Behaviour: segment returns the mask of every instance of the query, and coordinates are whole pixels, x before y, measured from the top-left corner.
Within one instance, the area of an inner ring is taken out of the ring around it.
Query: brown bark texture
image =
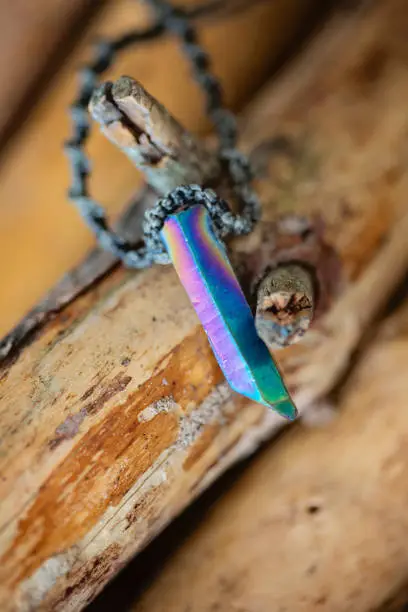
[[[54,314],[36,312],[30,335],[22,327],[16,341],[11,337],[3,346],[0,427],[2,432],[0,546],[1,607],[5,610],[78,609],[91,599],[119,568],[232,463],[245,456],[285,424],[261,406],[234,395],[225,384],[200,326],[172,268],[157,267],[138,274],[115,266],[107,275],[99,258],[90,268],[95,280],[74,299],[69,277],[53,302]],[[256,185],[264,207],[263,221],[251,237],[234,241],[232,255],[252,283],[271,264],[299,260],[312,268],[319,290],[315,324],[300,344],[276,354],[301,411],[315,421],[323,418],[330,392],[346,375],[356,349],[363,350],[367,334],[407,270],[408,182],[406,167],[408,68],[407,17],[402,0],[364,3],[338,12],[300,57],[253,101],[242,120],[242,147],[250,153],[258,175]],[[290,463],[307,465],[306,457],[315,453],[296,430],[288,440]],[[348,460],[343,453],[326,456],[339,467],[348,461],[355,479],[353,454],[359,457],[360,446],[356,440]],[[378,409],[370,421],[370,412],[358,411],[368,428],[375,426],[375,415],[388,428],[386,413]],[[371,464],[381,461],[382,446],[363,436],[360,444],[372,444]],[[304,477],[293,478],[291,495],[303,500]],[[399,441],[404,412],[401,407],[401,421],[389,433],[389,446]],[[400,374],[393,350],[385,372]],[[86,287],[88,277],[82,270],[76,272]],[[388,402],[387,385],[377,389]],[[397,463],[395,479],[404,486]],[[404,377],[394,380],[405,392]],[[274,468],[279,488],[279,464]],[[276,522],[277,533],[285,529]]]

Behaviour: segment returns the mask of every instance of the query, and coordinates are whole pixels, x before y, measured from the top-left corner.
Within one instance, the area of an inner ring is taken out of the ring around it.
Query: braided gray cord
[[[97,238],[100,245],[114,254],[128,267],[143,268],[155,263],[169,263],[169,258],[159,235],[167,216],[182,208],[187,208],[196,204],[204,205],[211,216],[216,233],[222,238],[231,235],[249,234],[260,215],[260,207],[258,199],[250,184],[252,176],[247,158],[236,149],[237,139],[236,121],[232,113],[224,108],[220,83],[209,71],[209,57],[199,44],[191,18],[200,12],[200,7],[189,13],[185,9],[174,8],[165,0],[145,0],[155,11],[157,23],[143,31],[133,31],[115,40],[109,41],[99,41],[96,45],[94,60],[80,70],[80,88],[78,96],[70,108],[73,130],[73,135],[64,145],[71,164],[72,178],[69,196]],[[154,207],[146,212],[143,225],[144,243],[136,247],[110,230],[103,208],[89,195],[88,184],[90,165],[84,151],[84,146],[90,131],[88,105],[99,78],[112,64],[118,52],[133,44],[153,39],[167,31],[177,35],[192,66],[194,76],[205,94],[207,112],[213,123],[219,139],[218,154],[241,208],[240,214],[233,213],[227,203],[216,195],[212,190],[204,189],[197,185],[180,186],[158,201]]]

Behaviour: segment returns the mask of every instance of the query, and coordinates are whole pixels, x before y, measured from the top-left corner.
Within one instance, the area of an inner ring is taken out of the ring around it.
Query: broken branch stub
[[[103,134],[124,153],[145,176],[148,183],[160,194],[164,194],[182,184],[212,184],[217,178],[220,172],[220,167],[216,156],[197,139],[181,126],[165,107],[152,96],[136,80],[123,75],[114,83],[105,83],[95,91],[90,103],[90,111],[93,118],[100,124]]]

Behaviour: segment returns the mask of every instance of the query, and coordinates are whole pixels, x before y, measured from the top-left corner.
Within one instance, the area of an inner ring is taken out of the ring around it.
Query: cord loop
[[[173,7],[165,0],[145,0],[156,12],[156,24],[141,32],[133,31],[115,40],[98,40],[95,46],[95,57],[89,64],[81,68],[79,94],[70,108],[73,134],[64,147],[72,168],[72,180],[68,195],[95,235],[100,245],[114,254],[128,267],[139,268],[149,267],[152,263],[168,264],[170,260],[160,236],[160,232],[168,215],[197,204],[205,205],[210,215],[217,235],[222,239],[230,235],[240,235],[250,233],[260,216],[260,203],[251,185],[252,175],[248,158],[236,149],[237,137],[237,127],[234,115],[223,106],[221,86],[217,78],[209,72],[210,59],[208,55],[197,42],[197,35],[186,10]],[[102,207],[90,197],[87,184],[91,169],[89,161],[84,152],[84,146],[91,127],[88,112],[88,105],[98,81],[98,77],[111,67],[117,52],[135,43],[153,39],[166,31],[173,33],[181,39],[182,46],[191,64],[194,77],[205,93],[207,112],[214,125],[219,141],[218,153],[241,209],[239,214],[232,212],[226,201],[218,197],[214,191],[195,185],[181,186],[157,201],[156,205],[146,212],[143,224],[144,244],[136,247],[110,230]]]

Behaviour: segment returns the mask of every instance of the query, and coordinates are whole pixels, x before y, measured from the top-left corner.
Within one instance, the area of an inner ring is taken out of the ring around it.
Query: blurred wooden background
[[[0,253],[2,284],[0,306],[0,336],[6,333],[67,270],[80,260],[93,243],[93,238],[65,198],[69,178],[67,164],[62,149],[69,127],[66,109],[75,94],[76,79],[75,69],[89,54],[89,43],[98,34],[114,35],[146,22],[146,12],[137,0],[40,0],[34,3],[26,0],[2,3],[0,7],[0,74],[2,85],[0,92]],[[238,110],[265,81],[317,13],[318,0],[248,0],[246,9],[226,18],[208,20],[201,29],[204,42],[214,59],[215,70],[224,85],[228,104]],[[126,72],[136,77],[190,129],[201,132],[207,129],[199,92],[191,80],[188,67],[174,44],[164,41],[159,44],[150,44],[123,54],[112,72],[113,77]],[[116,163],[112,164],[112,147],[99,135],[92,136],[89,149],[95,170],[92,180],[92,190],[111,213],[117,212],[140,184],[140,176],[118,151],[115,157]]]
[[[221,481],[217,496],[204,498],[185,543],[181,539],[184,517],[171,528],[173,546],[160,539],[93,604],[95,610],[132,609],[136,612],[211,612],[313,612],[399,612],[408,592],[407,518],[408,488],[406,440],[408,389],[404,365],[408,362],[407,305],[381,323],[363,346],[364,358],[355,360],[353,372],[334,399],[341,415],[322,428],[309,429],[300,423],[257,456],[231,487],[232,478]],[[146,21],[146,13],[135,0],[37,0],[18,0],[0,5],[1,88],[0,93],[0,257],[3,282],[0,303],[0,334],[5,333],[92,246],[93,238],[66,200],[65,192],[69,177],[61,146],[69,131],[66,108],[75,93],[75,67],[88,56],[88,44],[97,33],[114,34]],[[208,20],[199,28],[226,90],[228,105],[240,110],[279,66],[282,58],[296,48],[328,2],[313,0],[248,0],[247,9],[217,20]],[[364,64],[366,73],[343,70],[337,83],[336,67],[320,81],[321,89],[309,91],[311,108],[325,87],[334,92],[330,102],[350,120],[348,133],[336,126],[335,137],[341,135],[346,153],[350,134],[355,138],[350,150],[364,151],[366,101],[377,112],[385,101],[370,85],[387,65],[383,84],[406,86],[406,45],[392,33],[407,24],[402,0],[392,0],[393,27],[382,37],[388,41],[386,60],[375,54]],[[208,129],[198,92],[176,46],[167,40],[126,53],[114,68],[113,77],[126,72],[136,77],[190,129],[201,133]],[[96,195],[114,216],[140,185],[140,177],[127,160],[95,132],[88,147],[96,169],[91,184]],[[405,182],[395,194],[393,185],[401,179],[389,172],[383,194],[372,188],[381,204],[375,209],[376,223],[365,231],[361,253],[370,255],[384,239],[388,219],[387,197],[405,206]],[[405,155],[397,134],[406,117],[402,102],[384,129],[392,161]],[[105,583],[112,568],[106,561],[79,580],[78,590],[94,580],[97,589]],[[338,196],[352,171],[337,164],[327,182],[327,195],[334,176]],[[363,269],[367,261],[360,257],[357,248],[350,256]],[[26,610],[24,602],[11,602],[10,610]],[[321,131],[329,142],[331,125],[329,120]],[[353,94],[358,90],[359,109],[353,107]],[[68,609],[62,597],[55,609]],[[142,577],[146,589],[137,597]],[[44,596],[33,588],[31,598]],[[358,184],[355,171],[350,189]],[[344,216],[352,214],[344,203]],[[363,32],[369,41],[369,28]],[[67,598],[75,587],[68,587]],[[163,556],[171,551],[165,564]]]

